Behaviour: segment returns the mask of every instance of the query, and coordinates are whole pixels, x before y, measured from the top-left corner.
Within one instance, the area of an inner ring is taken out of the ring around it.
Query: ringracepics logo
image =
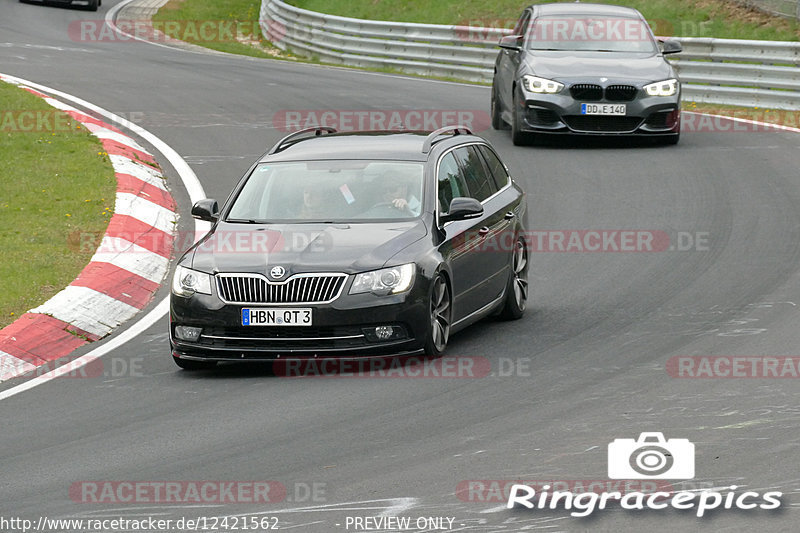
[[[577,494],[573,491],[565,490],[554,484],[533,485],[519,483],[512,486],[507,501],[506,508],[546,509],[550,510],[565,509],[574,517],[585,517],[597,510],[604,510],[611,502],[626,510],[662,510],[670,508],[680,510],[695,510],[696,517],[704,517],[708,511],[723,509],[750,510],[754,509],[773,510],[781,507],[783,492],[769,491],[762,494],[754,491],[738,491],[739,487],[733,484],[722,491],[710,489],[695,491],[685,490],[627,491],[613,490],[605,492],[585,491]],[[641,433],[638,439],[616,439],[608,445],[608,476],[613,479],[690,479],[694,477],[695,455],[694,444],[686,439],[665,439],[661,432]]]
[[[638,440],[630,439],[617,439],[608,445],[608,474],[611,479],[692,479],[694,475],[694,444],[685,439],[672,439],[666,442],[662,433],[642,433]]]

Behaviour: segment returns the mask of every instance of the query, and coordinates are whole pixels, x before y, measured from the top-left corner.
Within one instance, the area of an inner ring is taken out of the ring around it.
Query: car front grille
[[[622,133],[634,131],[638,128],[642,121],[641,117],[621,116],[581,115],[571,115],[562,117],[564,121],[570,129],[580,132],[597,132]]]
[[[605,90],[605,98],[610,101],[631,101],[635,99],[638,90],[635,86],[627,85],[610,85]]]
[[[259,274],[235,274],[221,273],[216,275],[218,293],[220,298],[227,303],[245,304],[258,303],[285,304],[315,304],[331,302],[338,297],[344,285],[347,275],[342,273],[306,274],[297,274],[281,282],[274,282]]]
[[[603,99],[603,89],[600,85],[592,84],[575,84],[570,87],[570,93],[573,98],[577,100],[588,101],[598,101]]]

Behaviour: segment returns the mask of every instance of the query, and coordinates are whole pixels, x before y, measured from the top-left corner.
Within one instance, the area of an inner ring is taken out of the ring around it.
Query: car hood
[[[675,77],[672,68],[661,55],[645,53],[575,52],[529,51],[527,58],[527,73],[559,81],[582,81],[606,77],[611,83],[615,80],[645,83]]]
[[[380,268],[393,256],[427,234],[426,226],[420,218],[412,221],[393,222],[324,224],[320,223],[251,225],[220,222],[213,231],[198,243],[192,251],[191,268],[209,273],[226,272],[242,272],[266,274],[275,266],[282,266],[288,275],[300,272],[337,272],[354,273]]]

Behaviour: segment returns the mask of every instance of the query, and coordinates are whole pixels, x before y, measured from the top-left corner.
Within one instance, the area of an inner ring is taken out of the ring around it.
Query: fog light
[[[178,339],[190,342],[197,342],[202,331],[202,328],[185,326],[175,326],[175,335]]]
[[[380,326],[375,328],[375,334],[378,340],[387,340],[391,338],[393,334],[393,326]]]

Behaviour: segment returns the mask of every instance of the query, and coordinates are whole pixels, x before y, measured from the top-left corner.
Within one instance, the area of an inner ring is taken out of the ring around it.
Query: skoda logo
[[[284,268],[280,266],[274,266],[270,271],[270,276],[273,278],[278,279],[282,278],[285,274],[285,272],[286,272]]]

